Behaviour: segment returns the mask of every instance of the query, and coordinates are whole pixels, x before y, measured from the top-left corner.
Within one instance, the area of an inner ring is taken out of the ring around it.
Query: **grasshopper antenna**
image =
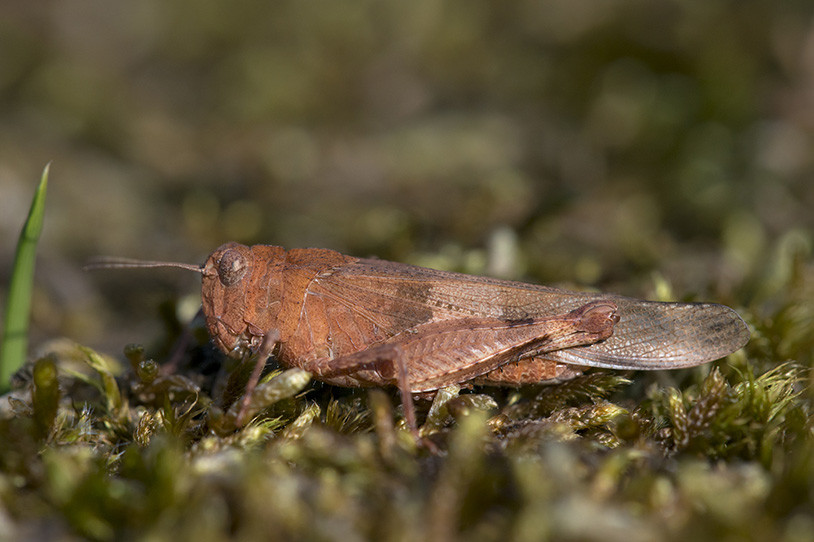
[[[147,268],[170,267],[179,268],[194,271],[199,273],[203,273],[203,266],[176,262],[169,262],[142,260],[117,257],[101,257],[93,259],[84,266],[83,270],[87,271],[101,269]]]
[[[177,262],[167,262],[135,259],[119,257],[96,257],[83,266],[83,270],[88,271],[102,269],[158,268],[165,267],[179,268],[197,272],[203,274],[204,266]],[[181,334],[175,344],[169,362],[162,367],[162,371],[165,375],[174,373],[188,344],[192,339],[192,334],[189,323],[183,325]],[[200,309],[196,317],[202,313]]]

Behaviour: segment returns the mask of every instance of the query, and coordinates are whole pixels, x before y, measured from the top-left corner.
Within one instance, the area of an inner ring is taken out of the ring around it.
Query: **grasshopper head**
[[[202,305],[208,330],[216,345],[228,355],[242,355],[259,345],[265,334],[277,327],[276,320],[281,298],[281,284],[279,264],[284,259],[284,250],[280,247],[260,245],[250,247],[236,243],[227,243],[215,250],[209,257],[202,270]]]

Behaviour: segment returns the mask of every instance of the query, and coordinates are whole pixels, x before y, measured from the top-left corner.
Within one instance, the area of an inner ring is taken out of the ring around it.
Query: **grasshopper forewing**
[[[399,386],[408,420],[413,426],[411,393],[430,392],[449,385],[471,383],[517,385],[572,377],[585,367],[624,369],[669,369],[693,366],[721,358],[746,345],[750,331],[735,311],[723,305],[707,303],[690,304],[654,302],[609,294],[576,292],[542,286],[441,271],[381,260],[356,258],[325,249],[292,249],[264,245],[246,246],[231,242],[216,249],[201,268],[203,310],[210,335],[221,350],[231,355],[243,355],[259,348],[266,336],[273,333],[277,358],[283,366],[306,368],[315,378],[340,386]]]

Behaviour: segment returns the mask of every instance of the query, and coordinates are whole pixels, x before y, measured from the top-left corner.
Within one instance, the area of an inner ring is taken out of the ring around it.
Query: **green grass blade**
[[[26,361],[28,342],[28,332],[35,263],[36,247],[43,225],[46,192],[50,163],[44,168],[39,185],[35,193],[29,213],[19,238],[9,285],[2,344],[0,344],[0,394],[9,390],[11,377],[22,365]]]

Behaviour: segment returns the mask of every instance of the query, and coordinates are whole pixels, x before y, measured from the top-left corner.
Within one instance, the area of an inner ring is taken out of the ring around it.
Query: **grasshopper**
[[[216,346],[231,357],[263,353],[246,389],[245,406],[269,354],[274,353],[282,366],[303,368],[320,381],[343,387],[396,386],[400,391],[407,423],[415,433],[416,424],[412,394],[429,394],[452,384],[520,385],[569,379],[588,367],[619,369],[671,369],[693,366],[719,359],[743,347],[749,339],[748,327],[733,309],[719,304],[654,302],[610,294],[569,291],[538,285],[442,271],[382,260],[351,257],[332,250],[312,248],[287,250],[278,246],[227,243],[216,249],[203,266],[155,262],[109,261],[104,267],[175,266],[193,270],[202,274],[202,308],[208,330]]]

